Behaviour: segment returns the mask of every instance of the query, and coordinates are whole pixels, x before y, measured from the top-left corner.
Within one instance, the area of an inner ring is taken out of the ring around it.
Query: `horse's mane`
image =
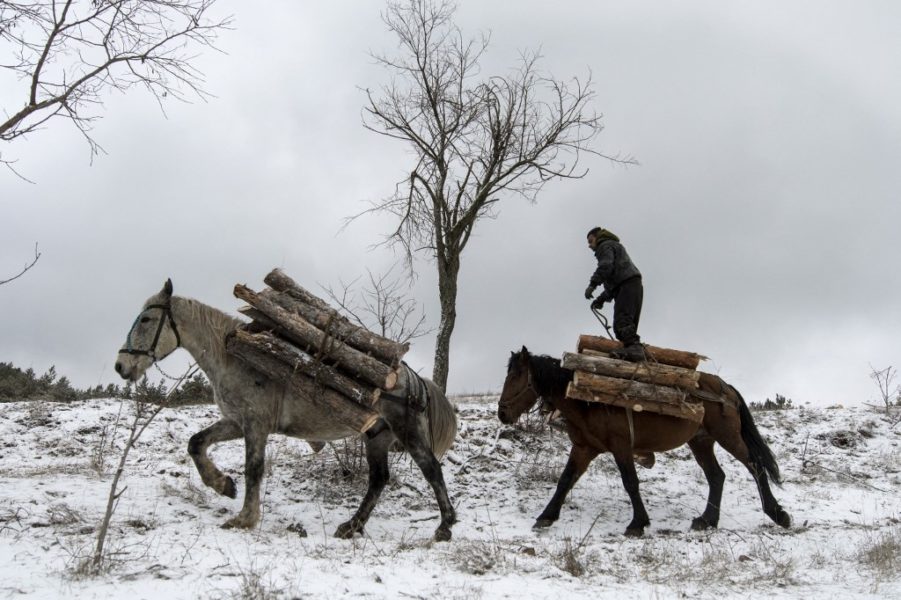
[[[561,361],[548,355],[539,355],[527,353],[536,391],[542,396],[548,396],[565,391],[566,387],[573,377],[572,370],[561,367]]]
[[[197,326],[197,331],[207,339],[199,340],[212,358],[219,362],[225,362],[227,358],[225,343],[226,335],[241,325],[242,321],[206,304],[191,298],[181,297],[173,297],[173,301],[177,301],[179,311],[184,311],[187,315]]]

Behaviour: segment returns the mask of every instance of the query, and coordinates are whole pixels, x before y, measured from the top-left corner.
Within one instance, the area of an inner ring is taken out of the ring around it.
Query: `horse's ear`
[[[521,354],[526,355],[530,354],[529,353],[529,352],[525,345],[523,345],[521,350]]]
[[[162,292],[167,296],[171,296],[173,292],[173,285],[170,277],[164,284]]]

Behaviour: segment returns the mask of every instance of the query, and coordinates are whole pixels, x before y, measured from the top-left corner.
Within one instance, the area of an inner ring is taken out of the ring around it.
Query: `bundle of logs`
[[[590,335],[580,335],[577,353],[564,353],[562,366],[574,371],[574,376],[567,389],[567,397],[583,401],[598,402],[631,409],[636,412],[649,411],[699,422],[703,419],[703,404],[690,396],[697,387],[700,374],[696,369],[703,356],[695,353],[652,346],[645,346],[647,362],[631,362],[611,358],[609,352],[622,347],[620,342]]]
[[[267,377],[288,385],[290,392],[304,397],[328,411],[339,421],[362,432],[374,425],[379,416],[374,407],[382,392],[391,390],[397,385],[399,365],[409,346],[378,335],[349,321],[323,300],[306,290],[281,271],[276,268],[263,279],[269,288],[258,293],[241,284],[235,286],[233,295],[250,305],[238,310],[253,320],[233,333],[226,342],[227,351]]]

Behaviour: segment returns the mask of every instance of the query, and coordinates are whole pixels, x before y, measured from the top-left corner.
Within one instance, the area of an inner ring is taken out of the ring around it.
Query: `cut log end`
[[[359,429],[360,433],[364,433],[375,425],[378,421],[380,417],[377,413],[365,420],[361,425]]]
[[[398,375],[397,371],[390,371],[385,378],[383,389],[387,391],[393,390],[397,386]]]

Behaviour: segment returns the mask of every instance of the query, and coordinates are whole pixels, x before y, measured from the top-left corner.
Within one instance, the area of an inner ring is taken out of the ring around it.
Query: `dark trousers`
[[[640,343],[640,338],[637,332],[639,323],[643,299],[643,286],[641,277],[633,277],[620,284],[614,293],[614,303],[613,328],[616,338],[626,346]]]

